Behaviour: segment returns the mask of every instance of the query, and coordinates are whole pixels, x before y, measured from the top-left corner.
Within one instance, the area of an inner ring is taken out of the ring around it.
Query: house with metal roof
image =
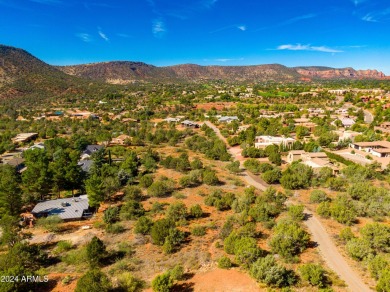
[[[44,201],[37,204],[31,212],[36,218],[42,217],[53,216],[57,216],[64,220],[80,220],[87,217],[91,215],[89,204],[88,195],[80,195],[82,196],[69,198]]]

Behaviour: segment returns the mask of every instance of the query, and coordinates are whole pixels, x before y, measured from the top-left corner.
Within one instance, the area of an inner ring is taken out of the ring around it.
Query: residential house
[[[181,122],[181,125],[188,128],[200,128],[200,125],[198,123],[188,120],[184,120],[186,121]]]
[[[344,130],[346,131],[334,131],[339,137],[339,141],[348,140],[348,139],[354,142],[355,137],[361,135],[361,133],[349,130]]]
[[[93,153],[94,153],[102,149],[104,149],[104,146],[100,145],[88,145],[84,151],[82,152],[81,157],[82,160],[89,159]]]
[[[242,132],[247,130],[250,126],[251,125],[242,125],[238,127],[237,132]]]
[[[89,204],[88,195],[81,195],[83,196],[62,199],[50,200],[38,203],[33,209],[31,213],[36,217],[57,216],[66,221],[79,220],[89,217],[92,215]]]
[[[232,122],[233,121],[239,121],[239,118],[236,116],[223,116],[219,118],[218,121],[218,122],[222,123],[226,123],[228,124]]]
[[[333,163],[331,163],[326,153],[322,152],[306,152],[303,150],[293,150],[288,153],[287,157],[287,161],[288,163],[292,163],[295,161],[301,160],[301,163],[306,165],[312,167],[314,171],[319,171],[321,168],[328,167],[332,169],[334,174],[338,174],[339,170]]]
[[[164,121],[170,123],[176,123],[180,121],[180,118],[176,118],[178,117],[174,118],[168,117],[169,118],[165,118]]]
[[[355,121],[353,119],[349,118],[344,118],[340,120],[342,121],[341,122],[344,128],[348,128],[355,124]]]
[[[369,153],[377,157],[390,157],[390,142],[388,141],[374,141],[372,142],[365,142],[351,143],[350,146],[351,148],[364,151]]]
[[[23,143],[28,142],[37,138],[38,137],[38,133],[21,133],[12,139],[12,140],[14,144]]]
[[[110,140],[110,145],[114,145],[127,146],[131,140],[131,137],[127,135],[123,134],[115,138],[112,138],[111,142]]]
[[[84,172],[85,172],[89,173],[93,165],[94,161],[89,159],[83,159],[85,160],[80,160],[78,163],[78,164]]]
[[[286,146],[292,145],[296,140],[292,138],[281,137],[267,136],[256,136],[255,141],[255,147],[258,148],[265,148],[270,145],[280,145],[282,144]]]
[[[292,162],[297,161],[301,159],[301,155],[305,153],[305,151],[303,150],[292,150],[288,152],[287,158],[287,162],[291,164]]]
[[[21,173],[22,172],[27,169],[25,166],[25,159],[17,157],[15,157],[9,160],[5,160],[3,163],[11,166],[15,168],[17,172]]]

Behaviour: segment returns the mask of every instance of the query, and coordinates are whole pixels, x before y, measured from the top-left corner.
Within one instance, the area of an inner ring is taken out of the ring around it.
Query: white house
[[[264,148],[270,145],[280,145],[282,144],[287,146],[292,144],[297,141],[296,140],[292,138],[281,137],[267,136],[256,136],[255,141],[255,147],[258,148]]]

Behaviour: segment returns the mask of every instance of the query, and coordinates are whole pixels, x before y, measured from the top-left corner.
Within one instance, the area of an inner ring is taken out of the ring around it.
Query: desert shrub
[[[237,234],[240,236],[247,237],[252,237],[254,238],[258,236],[259,235],[256,229],[256,223],[252,222],[247,222],[249,223],[245,223],[245,225],[241,227],[237,230]]]
[[[269,154],[268,158],[270,162],[278,166],[280,166],[282,161],[281,158],[281,154],[278,152],[273,152]]]
[[[155,277],[152,282],[152,287],[153,291],[158,292],[169,292],[173,286],[174,284],[174,282],[169,273],[165,273]]]
[[[340,239],[344,241],[345,242],[347,242],[354,238],[355,238],[355,237],[350,227],[347,227],[341,230],[339,235]]]
[[[199,204],[195,204],[197,205],[191,206],[190,211],[189,213],[191,217],[197,219],[202,217],[203,215],[203,211],[200,205]]]
[[[145,214],[145,211],[141,203],[135,200],[130,200],[123,204],[120,211],[120,219],[123,220],[134,220]]]
[[[242,154],[243,157],[258,158],[266,157],[266,154],[265,154],[263,149],[259,149],[254,147],[248,147],[244,149],[241,154]]]
[[[320,203],[330,201],[330,200],[325,192],[321,190],[313,190],[310,195],[310,202],[313,203]]]
[[[130,256],[134,254],[135,252],[134,246],[130,243],[126,242],[121,242],[119,243],[118,244],[118,251],[123,254],[127,256]]]
[[[163,246],[163,251],[167,254],[169,254],[175,252],[178,246],[181,244],[185,237],[185,233],[181,231],[176,228],[171,228],[173,229],[170,229],[167,237],[165,238]]]
[[[111,287],[111,284],[108,278],[104,273],[97,269],[94,269],[90,270],[79,279],[76,287],[75,292],[106,292],[110,291]]]
[[[255,174],[259,174],[264,167],[261,167],[261,163],[256,159],[252,158],[248,159],[244,162],[244,167],[249,171]]]
[[[174,188],[173,182],[169,180],[160,181],[162,180],[158,181],[153,182],[149,187],[148,186],[147,192],[149,196],[154,197],[163,197],[168,195],[171,194]]]
[[[228,219],[224,224],[221,229],[220,234],[219,232],[219,237],[224,240],[226,238],[230,235],[233,229],[233,221]]]
[[[49,217],[39,218],[37,221],[37,225],[42,227],[47,230],[51,232],[57,232],[60,230],[60,226],[59,225],[64,222],[63,221],[59,216],[47,216]]]
[[[137,234],[142,234],[144,235],[149,234],[153,225],[153,221],[148,217],[143,216],[139,218],[135,225],[134,232]]]
[[[198,225],[194,226],[191,230],[191,234],[195,236],[204,236],[206,234],[206,230],[207,230],[206,226],[203,226]]]
[[[205,198],[205,204],[209,206],[213,206],[217,208],[220,211],[229,210],[234,202],[235,196],[233,193],[223,193],[223,192],[219,190],[215,190],[209,195]]]
[[[61,261],[69,265],[78,265],[83,264],[88,261],[87,253],[86,252],[86,248],[79,248],[77,249],[71,250],[61,257]]]
[[[125,229],[121,223],[114,223],[116,224],[111,224],[106,226],[106,229],[107,233],[114,234],[119,234],[124,232],[125,230]]]
[[[282,173],[282,176],[280,182],[284,188],[293,190],[298,189],[303,189],[308,188],[311,184],[311,180],[313,176],[313,169],[310,167],[300,163],[294,162]]]
[[[118,283],[120,288],[127,292],[138,292],[142,291],[145,285],[144,281],[141,280],[135,277],[129,272],[125,272],[125,273],[119,275],[118,278]]]
[[[215,171],[213,170],[207,169],[205,170],[204,170],[202,175],[202,179],[205,184],[213,186],[213,185],[217,185],[219,184],[219,180],[217,176]]]
[[[305,250],[309,242],[310,238],[309,234],[301,227],[295,222],[285,221],[281,221],[274,227],[274,233],[269,242],[273,252],[278,254],[287,259],[290,259],[299,254]]]
[[[368,257],[373,252],[370,246],[370,244],[361,239],[357,238],[354,238],[347,242],[346,247],[347,252],[352,258],[356,260],[361,261]]]
[[[194,170],[198,170],[203,169],[203,165],[202,161],[198,158],[196,158],[190,162],[191,169]]]
[[[383,271],[387,270],[385,269],[390,269],[390,264],[384,257],[380,255],[376,255],[376,256],[370,259],[368,263],[368,268],[370,272],[371,276],[377,280],[379,279]]]
[[[155,221],[151,229],[151,235],[153,243],[157,245],[163,245],[165,241],[165,239],[169,234],[169,230],[173,228],[174,228],[174,223],[169,220],[165,219],[162,219]]]
[[[142,176],[139,181],[139,183],[140,187],[145,188],[147,188],[152,185],[152,184],[154,180],[152,175],[148,174],[143,176]]]
[[[142,195],[142,190],[137,186],[132,185],[128,185],[124,190],[125,198],[126,202],[128,200],[135,200],[137,201],[142,199],[143,193]]]
[[[176,265],[175,267],[168,271],[170,276],[174,281],[178,281],[183,280],[184,276],[184,269],[182,265]]]
[[[154,202],[151,209],[151,213],[154,214],[160,213],[164,211],[164,204],[163,204],[159,202]]]
[[[234,161],[230,163],[226,166],[226,169],[231,173],[236,174],[241,172],[240,167],[240,162],[238,161]]]
[[[390,269],[386,269],[382,271],[382,272],[377,283],[376,290],[376,291],[381,292],[386,292],[390,291]]]
[[[262,282],[269,286],[274,287],[280,287],[291,286],[296,283],[296,278],[292,271],[287,270],[286,268],[281,265],[277,263],[272,255],[267,255],[266,257],[257,259],[257,261],[253,263],[250,269],[250,273],[257,281]]]
[[[254,238],[250,237],[241,237],[234,241],[234,248],[235,260],[239,263],[243,265],[244,267],[248,267],[258,258],[263,255],[263,251],[257,246],[257,242]]]
[[[269,184],[274,184],[279,183],[280,179],[282,175],[280,169],[274,168],[276,169],[269,170],[263,173],[262,176],[261,176],[264,181]]]
[[[360,232],[362,236],[362,239],[368,243],[369,243],[372,248],[379,252],[383,252],[388,253],[390,252],[390,227],[387,226],[383,224],[375,223],[371,223],[373,224],[368,224],[363,227]]]
[[[320,217],[329,218],[331,216],[331,212],[330,210],[331,204],[329,202],[325,201],[326,202],[321,202],[318,206],[316,212],[317,210],[318,215],[322,216]]]
[[[71,250],[73,247],[73,245],[71,241],[67,240],[63,240],[58,242],[56,247],[55,249],[55,253],[60,253]]]
[[[183,202],[178,201],[169,205],[168,209],[166,211],[166,218],[171,221],[177,223],[184,221],[185,221],[188,215],[187,208]]]
[[[87,259],[90,265],[94,267],[99,265],[106,254],[106,248],[104,244],[98,237],[94,236],[90,242],[86,245],[86,251]]]
[[[228,257],[224,256],[223,256],[219,258],[217,262],[218,263],[218,267],[222,269],[228,269],[232,267],[232,263],[230,259]]]
[[[288,213],[291,219],[295,220],[296,221],[300,221],[304,220],[305,216],[304,211],[304,205],[300,204],[301,205],[292,205],[288,207]]]
[[[119,220],[119,208],[117,207],[109,207],[104,211],[103,220],[106,224],[112,224]]]
[[[357,215],[354,207],[351,201],[345,196],[338,195],[330,207],[330,211],[331,215],[334,219],[340,223],[342,223],[347,225],[351,225],[356,221],[356,217]]]
[[[319,265],[315,264],[306,264],[299,267],[299,271],[301,276],[303,280],[308,281],[311,285],[320,287],[325,287],[327,283],[326,271]]]
[[[250,207],[248,214],[257,222],[267,222],[271,221],[282,212],[286,198],[282,193],[278,192],[273,188],[267,188],[262,195],[258,196],[257,197],[254,205]]]

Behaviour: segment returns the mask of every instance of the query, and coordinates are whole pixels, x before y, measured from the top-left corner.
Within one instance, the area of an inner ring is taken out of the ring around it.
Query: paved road
[[[333,241],[322,224],[314,214],[305,209],[305,213],[308,214],[308,219],[304,221],[311,234],[311,239],[317,243],[321,255],[329,267],[331,269],[343,280],[344,280],[351,292],[366,292],[372,291],[363,281],[357,272],[352,269],[342,255],[338,251]],[[266,187],[254,177],[251,176],[245,171],[242,178],[249,184],[263,191]],[[206,122],[207,125],[214,130],[218,137],[226,143],[226,138],[222,136],[218,128],[210,122]],[[235,158],[238,153],[230,151]]]

